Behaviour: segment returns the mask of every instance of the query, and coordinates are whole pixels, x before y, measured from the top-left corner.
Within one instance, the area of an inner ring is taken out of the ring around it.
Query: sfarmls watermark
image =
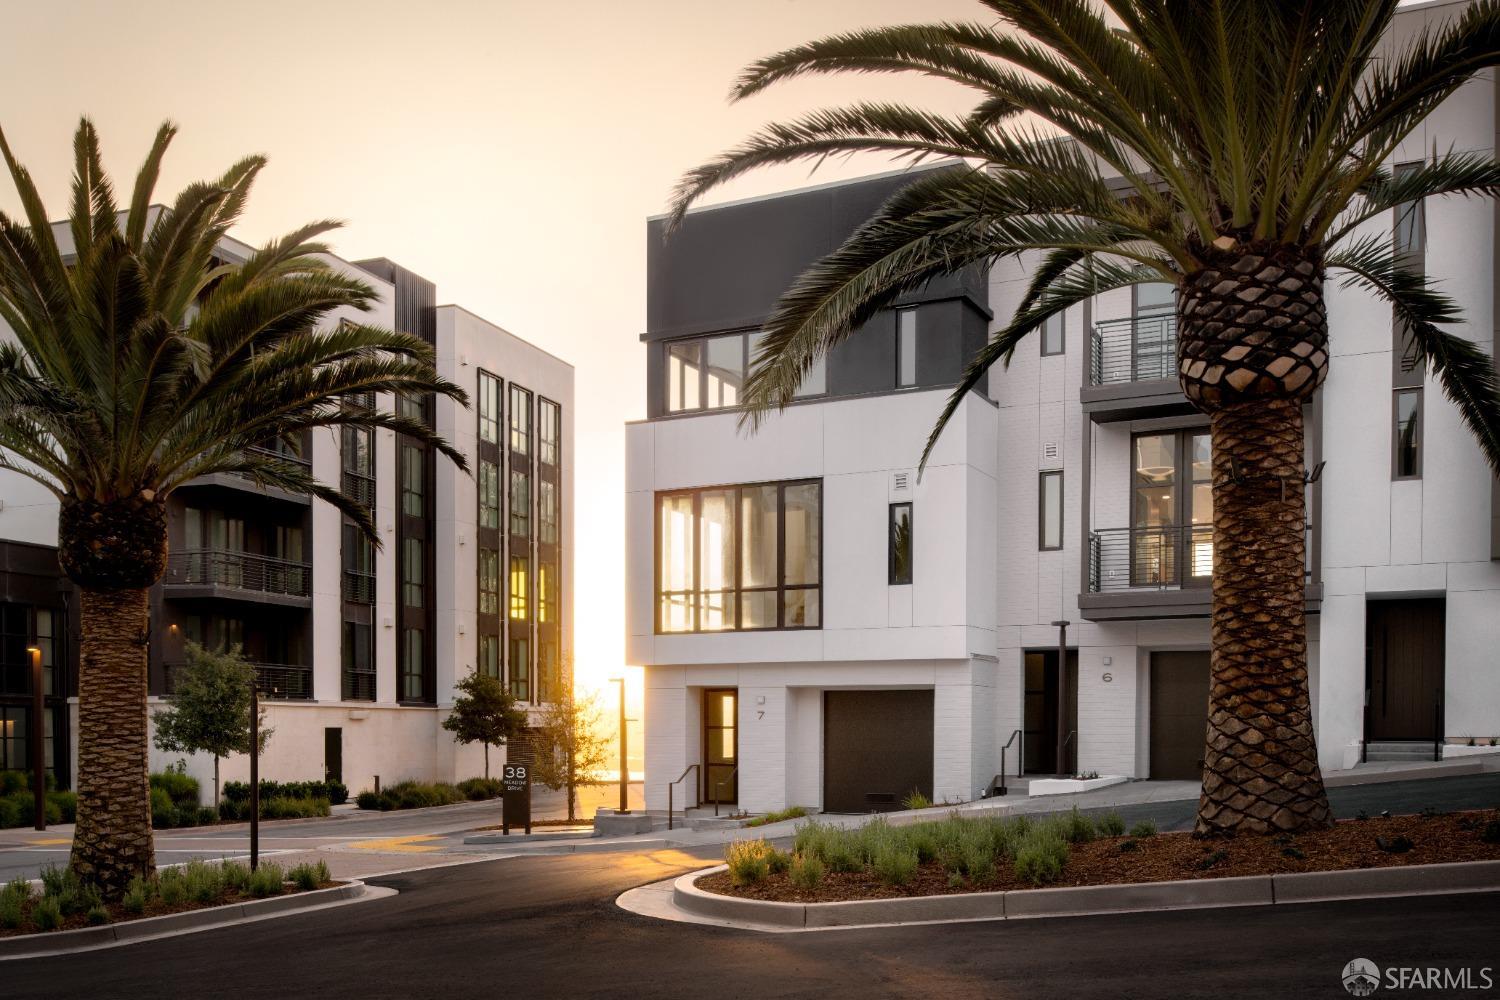
[[[1344,967],[1341,979],[1347,992],[1356,997],[1368,997],[1383,987],[1388,990],[1491,990],[1494,984],[1491,967],[1434,967],[1396,966],[1388,967],[1383,971],[1369,959],[1355,958]]]

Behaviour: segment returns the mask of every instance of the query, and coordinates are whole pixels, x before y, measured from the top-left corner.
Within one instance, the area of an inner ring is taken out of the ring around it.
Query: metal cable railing
[[[167,585],[212,585],[253,592],[301,597],[310,597],[311,567],[309,563],[235,551],[212,549],[193,549],[170,554],[163,582]]]
[[[1095,593],[1145,589],[1167,590],[1197,585],[1207,586],[1213,570],[1213,525],[1187,525],[1134,528],[1102,529],[1091,531],[1089,560],[1090,570],[1089,591]]]
[[[1170,313],[1138,316],[1097,322],[1091,334],[1091,360],[1090,383],[1097,386],[1176,377],[1176,316]]]

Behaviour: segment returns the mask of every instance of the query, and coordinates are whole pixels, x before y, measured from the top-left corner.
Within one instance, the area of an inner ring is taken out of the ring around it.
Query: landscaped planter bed
[[[1292,836],[1247,835],[1235,838],[1194,839],[1189,833],[1104,837],[1070,844],[1060,875],[1042,883],[1017,877],[1011,867],[1001,864],[986,881],[950,874],[937,860],[923,860],[903,885],[880,878],[868,864],[862,871],[826,871],[815,888],[794,886],[789,872],[772,873],[746,884],[735,885],[729,871],[717,871],[696,881],[701,890],[747,899],[796,903],[832,902],[1063,887],[1126,884],[1423,865],[1467,861],[1500,860],[1500,810],[1342,821],[1331,829]],[[1403,837],[1411,846],[1401,851]]]
[[[289,873],[276,864],[262,864],[257,874],[238,862],[208,863],[195,860],[182,869],[165,869],[149,882],[137,879],[123,901],[102,902],[73,878],[60,871],[43,872],[43,892],[39,894],[20,878],[0,888],[0,939],[20,937],[42,938],[56,932],[103,926],[199,910],[219,908],[332,888],[344,884],[331,878],[325,864],[300,866]],[[47,901],[57,901],[59,913],[42,925],[37,914]]]

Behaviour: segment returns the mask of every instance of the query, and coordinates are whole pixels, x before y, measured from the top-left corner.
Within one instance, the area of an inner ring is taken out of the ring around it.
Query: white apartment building
[[[459,746],[441,724],[452,705],[456,682],[478,668],[502,679],[534,711],[559,691],[572,634],[573,368],[568,364],[459,306],[437,304],[434,284],[386,259],[351,262],[329,257],[330,264],[373,285],[379,300],[358,321],[412,332],[436,346],[439,373],[471,394],[468,409],[449,399],[351,399],[350,406],[393,406],[428,422],[468,458],[468,474],[420,442],[384,429],[314,432],[290,458],[372,508],[383,545],[375,548],[333,507],[230,475],[204,476],[169,498],[169,570],[151,594],[150,695],[153,712],[168,694],[187,639],[220,648],[239,646],[257,668],[273,735],[261,762],[261,777],[277,780],[341,779],[355,791],[404,779],[457,780],[483,773],[482,746]],[[41,646],[47,671],[47,762],[65,786],[76,773],[77,600],[57,567],[57,505],[48,492],[17,475],[0,472],[0,706],[6,734],[0,768],[26,768],[31,695],[24,665],[26,645]],[[228,238],[218,248],[224,261],[244,260],[252,248]],[[246,779],[249,761],[242,756],[224,761],[223,780]],[[189,758],[189,771],[210,787],[212,760]],[[153,771],[178,759],[152,749]]]
[[[674,801],[719,800],[760,812],[798,804],[836,812],[890,808],[914,789],[940,801],[977,798],[1002,769],[1054,774],[1060,742],[1066,771],[1145,778],[1197,778],[1205,724],[1213,547],[1207,417],[1191,409],[1177,387],[1171,286],[1107,293],[1070,310],[965,401],[919,482],[915,469],[924,441],[966,358],[1013,314],[1032,263],[1025,260],[951,278],[898,301],[835,349],[804,386],[804,397],[749,436],[738,429],[737,397],[757,328],[796,273],[833,247],[912,175],[903,172],[699,210],[666,242],[658,218],[648,223],[648,419],[627,426],[627,659],[646,668],[646,801],[665,810],[668,784],[681,778]],[[1311,685],[1323,769],[1355,767],[1363,758],[1417,758],[1500,735],[1500,491],[1477,446],[1430,372],[1403,355],[1389,309],[1366,294],[1330,283],[1331,376],[1309,409],[1309,533],[1308,597]],[[1496,328],[1496,208],[1489,202],[1446,200],[1412,205],[1368,227],[1396,239],[1465,309],[1463,333],[1490,351]],[[1494,152],[1500,106],[1489,74],[1441,106],[1393,158],[1397,169],[1436,147]],[[1452,14],[1462,3],[1429,3],[1398,15],[1395,42]],[[1063,711],[1059,713],[1059,621],[1067,622]]]

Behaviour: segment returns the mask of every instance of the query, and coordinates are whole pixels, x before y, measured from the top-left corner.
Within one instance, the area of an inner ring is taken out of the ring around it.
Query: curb
[[[0,961],[57,955],[105,948],[153,938],[183,934],[367,898],[378,898],[362,880],[352,880],[342,885],[325,889],[128,921],[104,926],[35,934],[0,939]]]
[[[638,850],[657,850],[670,847],[691,846],[675,841],[663,839],[652,839],[635,841],[609,841],[598,843],[591,843],[586,840],[580,843],[517,843],[513,851],[505,853],[502,857],[520,857],[598,853],[623,852]],[[503,838],[499,843],[503,845]]]
[[[1021,919],[1225,907],[1279,905],[1367,898],[1500,891],[1500,860],[1336,871],[961,894],[819,903],[790,903],[743,899],[709,892],[695,886],[699,878],[726,870],[723,864],[671,879],[671,901],[676,908],[694,916],[747,929],[774,931],[864,927],[889,924]]]

